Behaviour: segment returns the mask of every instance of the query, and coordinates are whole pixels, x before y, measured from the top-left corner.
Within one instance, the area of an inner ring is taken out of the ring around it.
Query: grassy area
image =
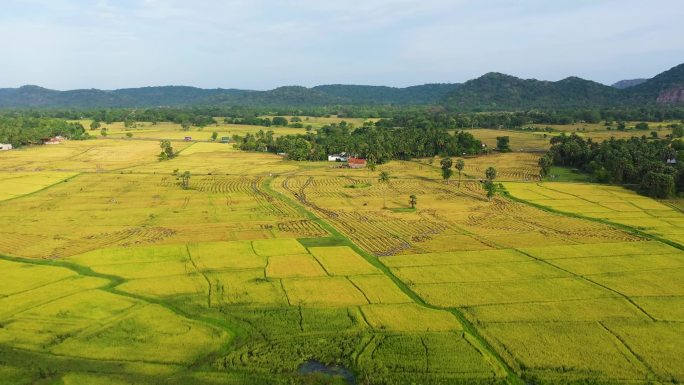
[[[589,182],[591,178],[589,174],[582,173],[578,170],[565,167],[553,166],[550,171],[549,175],[545,180],[556,182]]]

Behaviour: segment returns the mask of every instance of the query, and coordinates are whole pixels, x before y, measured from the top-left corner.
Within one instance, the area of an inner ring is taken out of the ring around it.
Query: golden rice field
[[[547,150],[550,146],[550,140],[555,133],[538,132],[530,131],[508,130],[479,128],[477,129],[470,129],[466,131],[471,134],[476,138],[486,144],[488,148],[495,149],[497,144],[497,137],[508,136],[510,140],[509,144],[512,151],[538,151]]]
[[[296,163],[269,154],[240,152],[225,144],[172,142],[182,152],[173,160],[158,162],[158,141],[101,139],[0,153],[0,272],[0,383],[135,384],[303,384],[346,383],[342,377],[326,378],[299,371],[311,361],[347,368],[359,384],[555,383],[675,383],[684,381],[683,348],[678,342],[684,319],[684,252],[677,246],[682,215],[675,202],[657,202],[614,187],[575,184],[523,183],[536,180],[536,155],[517,152],[465,159],[466,169],[460,186],[456,175],[447,185],[440,179],[438,165],[422,162],[391,162],[377,168],[392,175],[389,185],[377,183],[377,172],[333,168],[326,162]],[[488,166],[495,166],[513,200],[501,195],[488,201],[478,181]],[[181,189],[174,170],[192,172],[188,189]],[[408,196],[418,195],[417,210],[408,209]],[[137,127],[172,138],[159,127]]]
[[[507,183],[506,187],[513,196],[560,211],[567,212],[631,227],[647,233],[656,236],[684,245],[684,219],[681,210],[677,209],[676,202],[674,207],[666,202],[659,202],[620,187],[591,184],[576,184],[549,182],[551,183],[532,184]]]

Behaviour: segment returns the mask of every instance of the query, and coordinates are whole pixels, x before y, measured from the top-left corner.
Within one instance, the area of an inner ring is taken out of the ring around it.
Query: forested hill
[[[339,85],[327,85],[310,88],[295,86],[280,87],[270,91],[259,91],[228,89],[203,89],[191,87],[173,86],[136,88],[108,91],[92,89],[85,90],[57,91],[35,86],[25,86],[14,89],[0,89],[0,108],[43,107],[72,108],[92,108],[190,106],[234,105],[243,106],[307,106],[379,104],[386,105],[407,105],[438,104],[447,93],[455,89],[459,85],[451,84],[430,84],[403,88],[375,86]]]
[[[646,105],[684,105],[684,63],[634,86],[622,89],[575,77],[571,77],[555,82],[524,79],[498,73],[490,73],[465,83],[447,95],[442,103],[451,109],[468,111],[479,110],[487,111],[510,110],[545,109],[597,108],[606,107],[638,107]]]
[[[502,111],[540,109],[563,109],[617,107],[635,107],[659,105],[684,105],[684,63],[641,83],[622,89],[575,77],[570,77],[556,82],[525,79],[498,73],[490,73],[462,84],[431,84],[402,88],[356,85],[324,85],[311,88],[295,86],[282,87],[267,91],[228,89],[205,89],[177,86],[134,88],[109,91],[93,89],[65,91],[56,91],[34,86],[0,89],[0,108],[85,108],[150,107],[210,106],[309,107],[343,105],[430,105],[441,106],[454,111]]]
[[[572,77],[556,82],[523,79],[499,73],[489,73],[481,77],[467,82],[447,96],[444,103],[452,109],[463,110],[522,110],[532,108],[549,108],[554,109],[603,106],[611,105],[617,100],[622,98],[623,91],[594,82]]]

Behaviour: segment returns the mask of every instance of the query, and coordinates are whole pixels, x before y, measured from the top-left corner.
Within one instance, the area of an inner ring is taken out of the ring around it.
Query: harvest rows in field
[[[514,197],[552,208],[556,210],[612,222],[638,229],[647,233],[661,237],[680,244],[684,244],[684,219],[681,212],[675,208],[649,198],[641,196],[633,192],[620,187],[590,184],[549,182],[541,184],[506,183],[506,188]]]
[[[48,189],[11,202],[1,203],[0,223],[5,224],[0,231],[0,252],[17,256],[58,258],[77,254],[104,247],[222,240],[263,239],[278,237],[313,237],[324,236],[328,233],[316,223],[304,217],[289,205],[265,192],[260,177],[196,176],[197,189],[184,190],[175,184],[175,177],[128,174],[84,174]],[[224,191],[202,191],[215,185],[231,186]],[[87,228],[81,225],[87,221]]]
[[[477,182],[463,182],[461,187],[428,179],[400,178],[391,181],[390,186],[382,186],[357,176],[352,179],[364,181],[365,188],[345,188],[352,177],[318,177],[304,175],[286,177],[276,184],[277,188],[323,217],[364,249],[378,256],[457,250],[478,250],[524,246],[534,244],[588,243],[637,240],[638,238],[608,226],[549,213],[497,197],[491,204],[484,197],[484,193]],[[404,200],[414,193],[418,193],[420,210],[413,212],[399,212],[381,209],[384,202],[389,202],[393,206],[405,206]]]
[[[488,167],[494,167],[497,171],[497,179],[505,181],[534,181],[539,180],[539,165],[538,167],[539,154],[525,153],[496,153],[488,155],[470,158],[464,158],[465,166],[463,173],[471,178],[482,179],[485,177],[485,172]]]

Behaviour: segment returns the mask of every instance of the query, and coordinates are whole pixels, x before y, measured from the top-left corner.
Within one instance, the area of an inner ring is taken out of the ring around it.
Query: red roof
[[[366,159],[350,157],[348,159],[348,163],[351,164],[358,164],[363,165],[361,164],[366,164]]]

